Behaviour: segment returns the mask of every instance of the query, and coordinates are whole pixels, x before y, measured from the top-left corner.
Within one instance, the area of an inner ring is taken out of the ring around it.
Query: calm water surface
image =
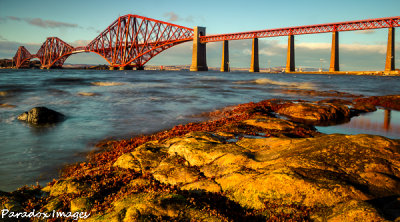
[[[291,94],[284,94],[280,90],[295,89],[333,90],[368,96],[379,95],[400,94],[399,77],[350,76],[338,75],[296,75],[274,74],[255,74],[235,72],[230,73],[208,72],[136,71],[60,70],[0,70],[0,104],[16,105],[14,108],[0,107],[0,190],[10,191],[25,184],[45,183],[58,175],[59,169],[66,164],[84,160],[87,152],[92,150],[96,142],[105,138],[125,138],[135,135],[150,133],[169,128],[175,125],[202,120],[198,114],[231,105],[274,98],[317,100],[323,97],[307,97]],[[17,120],[16,116],[36,106],[45,106],[60,112],[68,117],[66,121],[48,128],[36,128]],[[400,123],[399,113],[391,111],[390,129],[374,130],[367,129],[366,133],[379,134],[394,138],[400,138],[397,130]],[[337,127],[335,128],[317,128],[326,133],[365,133],[356,127]],[[378,110],[373,118],[379,127],[384,125],[384,110]],[[95,82],[105,82],[107,86],[96,86]],[[95,93],[95,96],[81,96],[81,93]]]

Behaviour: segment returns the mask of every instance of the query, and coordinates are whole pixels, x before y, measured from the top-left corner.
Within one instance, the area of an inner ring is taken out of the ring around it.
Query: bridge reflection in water
[[[400,123],[400,111],[378,109],[377,111],[365,114],[352,118],[350,122],[343,124],[339,125],[322,127],[322,126],[316,128],[321,132],[330,134],[333,133],[359,134],[370,134],[381,135],[390,138],[396,139],[400,139],[400,125],[397,123]]]

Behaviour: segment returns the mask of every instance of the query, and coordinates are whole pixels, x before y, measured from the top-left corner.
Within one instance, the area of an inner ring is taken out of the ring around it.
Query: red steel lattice
[[[292,27],[273,29],[262,30],[246,32],[242,32],[226,34],[212,35],[204,36],[200,38],[200,42],[211,42],[227,40],[236,40],[257,38],[261,38],[293,35],[310,34],[323,33],[337,31],[350,31],[361,30],[374,29],[394,27],[400,27],[400,16],[396,17],[392,17],[375,19],[361,20],[345,22],[323,24],[303,26]]]
[[[48,68],[53,67],[62,67],[62,66],[65,61],[74,50],[74,47],[66,43],[60,39],[56,37],[50,37],[46,39],[46,40],[42,45],[35,56],[36,57],[40,60],[42,67]]]
[[[14,57],[13,58],[14,63],[17,68],[21,67],[25,62],[30,60],[32,57],[31,53],[23,46],[20,46],[17,51]]]
[[[140,68],[152,58],[161,52],[173,46],[193,39],[193,29],[136,15],[126,15],[120,17],[91,42],[86,47],[87,50],[98,54],[108,61],[111,66],[135,66]]]
[[[56,67],[61,67],[65,61],[71,54],[82,52],[93,52],[102,56],[110,65],[115,67],[124,66],[134,66],[141,68],[152,58],[163,51],[171,47],[181,43],[193,40],[193,29],[141,16],[128,14],[130,15],[121,16],[92,41],[88,45],[74,48],[57,37],[49,37],[39,50],[36,55],[32,55],[22,45],[18,50],[14,57],[17,69],[26,61],[32,58],[39,58],[43,68]],[[349,31],[396,27],[400,27],[400,16],[393,17],[324,24],[283,28],[244,32],[225,34],[204,36],[200,38],[200,42],[212,42],[217,41],[272,37],[279,36],[310,34],[339,31]]]

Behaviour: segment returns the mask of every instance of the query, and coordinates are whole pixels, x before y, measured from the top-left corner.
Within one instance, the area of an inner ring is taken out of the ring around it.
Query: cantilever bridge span
[[[262,30],[227,34],[207,35],[204,27],[197,27],[193,29],[137,15],[129,14],[118,18],[92,41],[88,45],[75,48],[56,37],[48,38],[36,54],[32,55],[25,47],[21,46],[14,57],[15,64],[18,69],[24,62],[36,57],[41,61],[42,68],[61,67],[66,59],[72,54],[83,52],[94,52],[103,57],[110,65],[111,70],[118,66],[121,70],[127,67],[136,67],[136,69],[143,69],[144,65],[152,58],[167,49],[183,42],[193,41],[193,50],[191,71],[203,71],[208,70],[206,60],[206,42],[223,41],[223,48],[221,66],[221,71],[229,71],[229,55],[228,40],[253,39],[250,72],[259,72],[258,49],[258,38],[281,36],[288,36],[288,44],[286,72],[295,72],[294,35],[323,33],[332,32],[332,43],[330,67],[331,72],[339,72],[339,32],[361,30],[388,28],[388,38],[385,71],[390,72],[395,71],[394,52],[395,47],[394,42],[395,35],[394,28],[400,26],[400,16],[333,23]]]
[[[86,46],[74,47],[68,44],[56,37],[49,37],[43,44],[37,53],[33,55],[23,46],[19,47],[14,59],[17,68],[21,67],[24,62],[36,57],[40,60],[42,68],[61,67],[66,59],[72,54],[83,52],[93,52],[103,57],[110,65],[110,67],[121,67],[134,66],[138,69],[142,69],[144,65],[153,57],[165,50],[178,44],[192,40],[193,33],[193,29],[137,15],[126,15],[120,17],[116,20]]]

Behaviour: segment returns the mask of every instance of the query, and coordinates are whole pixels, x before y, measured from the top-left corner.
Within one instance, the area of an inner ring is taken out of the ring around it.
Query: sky
[[[205,0],[198,1],[176,0],[152,0],[148,1],[126,0],[115,0],[111,1],[97,0],[70,0],[66,1],[48,0],[28,1],[0,0],[0,58],[9,58],[13,57],[19,45],[23,45],[34,55],[47,37],[55,36],[74,46],[84,46],[92,40],[120,16],[127,14],[135,14],[168,22],[192,28],[196,26],[206,27],[207,34],[218,34],[327,23],[386,17],[399,16],[400,0],[338,0],[334,1],[314,0],[288,0],[284,1],[268,0],[233,0],[227,1]],[[387,29],[378,29],[370,31],[361,31],[341,32],[339,36],[340,64],[341,70],[384,70],[387,38]],[[329,68],[331,37],[330,33],[321,34],[303,35],[295,36],[296,67]],[[287,37],[259,38],[260,64],[261,68],[285,66],[286,61]],[[191,65],[192,43],[188,42],[166,50],[149,61],[147,65]],[[229,42],[230,62],[231,67],[249,67],[251,54],[251,40],[238,40]],[[95,53],[81,53],[70,56],[65,63],[78,64],[103,64],[107,62]],[[222,42],[207,43],[207,62],[209,67],[219,67],[221,63]],[[400,68],[400,42],[396,40],[396,67]],[[399,41],[400,28],[396,28],[396,34]]]

